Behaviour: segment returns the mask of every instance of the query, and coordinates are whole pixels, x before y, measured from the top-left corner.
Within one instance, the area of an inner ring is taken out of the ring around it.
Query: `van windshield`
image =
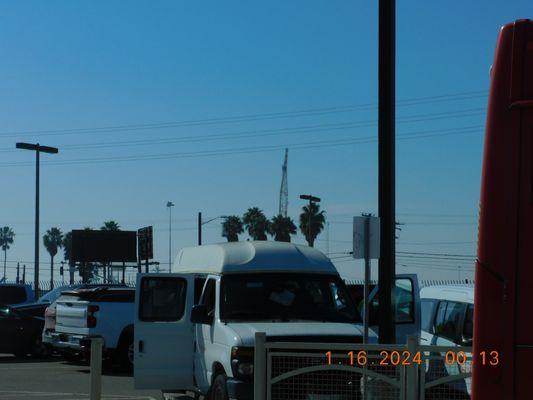
[[[272,321],[276,322],[295,321],[352,322],[360,322],[360,316],[342,280],[336,276],[316,274],[260,273],[256,274],[244,274],[226,275],[222,278],[221,289],[221,319],[227,321]]]

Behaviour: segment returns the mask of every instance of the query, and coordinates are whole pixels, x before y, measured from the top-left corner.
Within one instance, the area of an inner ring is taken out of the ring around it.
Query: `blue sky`
[[[34,171],[32,153],[14,150],[15,141],[30,141],[60,147],[60,154],[42,157],[41,231],[56,225],[64,231],[87,226],[98,228],[104,220],[115,219],[125,230],[154,225],[156,260],[168,261],[167,200],[173,200],[173,253],[196,242],[195,217],[200,210],[206,218],[224,214],[242,214],[248,207],[259,206],[269,217],[277,213],[283,146],[289,147],[289,214],[296,219],[302,204],[297,195],[308,192],[321,197],[329,222],[329,244],[324,231],[317,246],[330,252],[344,277],[361,277],[362,265],[342,255],[351,248],[351,216],[377,209],[377,142],[359,138],[377,137],[377,2],[332,1],[250,2],[114,1],[98,2],[0,2],[0,167],[3,183],[0,212],[0,225],[12,226],[17,235],[7,259],[33,261]],[[402,226],[397,250],[419,253],[475,254],[483,132],[489,73],[497,31],[503,23],[533,15],[531,1],[414,1],[398,2],[397,65],[398,130],[397,161],[397,213]],[[417,272],[424,278],[472,277],[471,268],[464,263],[460,274],[452,261],[419,259],[403,252],[398,262],[398,272]],[[205,225],[204,242],[221,241],[219,223]],[[9,263],[9,276],[14,277],[14,262]],[[49,261],[42,247],[41,262]],[[49,276],[44,263],[43,280]]]

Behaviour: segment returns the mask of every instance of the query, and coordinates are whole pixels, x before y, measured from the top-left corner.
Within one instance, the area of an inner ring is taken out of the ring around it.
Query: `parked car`
[[[31,286],[26,284],[20,284],[2,283],[0,286],[0,304],[9,305],[18,305],[34,303],[35,299],[33,290]]]
[[[38,303],[49,305],[45,308],[44,317],[44,325],[42,335],[42,340],[44,344],[50,351],[53,350],[57,351],[65,357],[69,359],[78,358],[82,355],[69,350],[61,351],[61,347],[53,337],[53,333],[55,332],[56,320],[56,302],[64,291],[79,289],[87,289],[101,287],[127,287],[123,284],[102,284],[94,283],[92,284],[77,284],[57,287],[41,297],[38,301]]]
[[[133,366],[133,328],[135,289],[123,286],[98,286],[90,288],[80,288],[72,290],[63,291],[56,302],[55,321],[55,331],[49,333],[53,348],[63,353],[74,355],[82,353],[89,357],[90,351],[90,338],[96,336],[102,337],[104,341],[104,356],[113,358],[125,368],[130,370]]]
[[[431,286],[423,288],[420,293],[422,313],[421,345],[454,346],[472,346],[474,304],[474,287],[470,285],[445,285],[441,286]],[[437,361],[426,364],[426,380],[431,380],[448,375],[456,375],[472,368],[469,361],[463,366],[456,363],[450,364]],[[448,384],[448,390],[453,390],[457,399],[470,398],[471,377],[464,380],[456,381]]]
[[[38,357],[48,354],[42,343],[41,334],[44,323],[44,310],[46,306],[41,304],[32,304],[19,306],[0,305],[0,353],[7,353],[22,356],[29,354]]]
[[[250,241],[201,246],[183,249],[177,257],[173,267],[174,274],[138,274],[136,293],[135,334],[135,386],[139,389],[158,389],[168,394],[191,390],[201,395],[211,394],[212,398],[253,399],[253,353],[256,332],[265,332],[268,338],[285,341],[326,342],[361,342],[363,329],[358,311],[335,267],[324,254],[310,247],[280,242]],[[356,395],[359,389],[355,384],[345,388]],[[370,332],[372,342],[376,342],[376,334]]]

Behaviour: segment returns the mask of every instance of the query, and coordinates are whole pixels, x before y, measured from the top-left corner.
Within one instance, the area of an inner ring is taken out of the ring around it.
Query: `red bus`
[[[520,20],[502,27],[497,42],[494,63],[491,72],[491,82],[486,130],[481,191],[478,254],[476,272],[473,376],[472,391],[474,400],[505,399],[533,399],[533,152],[533,20]]]

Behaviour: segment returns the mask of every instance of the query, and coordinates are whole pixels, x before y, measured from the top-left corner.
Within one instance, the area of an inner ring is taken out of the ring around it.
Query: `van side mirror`
[[[207,308],[206,305],[195,305],[192,307],[191,316],[191,321],[192,323],[203,324],[211,325],[213,322],[213,316],[209,316]]]

